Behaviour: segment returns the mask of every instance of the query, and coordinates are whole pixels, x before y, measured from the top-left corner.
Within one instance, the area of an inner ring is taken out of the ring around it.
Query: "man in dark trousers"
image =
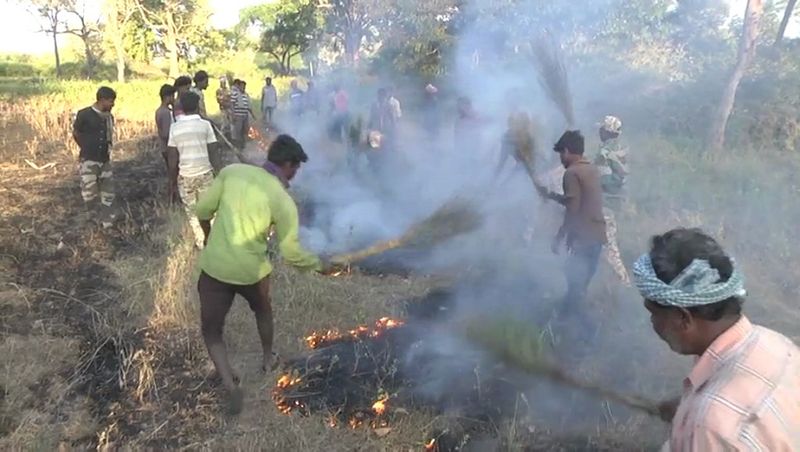
[[[111,111],[115,104],[116,94],[113,89],[104,86],[98,89],[96,96],[96,102],[92,105],[81,110],[77,113],[73,126],[73,137],[80,149],[80,177],[81,193],[84,201],[91,210],[95,209],[98,196],[100,200],[99,213],[99,221],[103,228],[110,228],[113,224],[115,217],[113,210],[114,192],[110,159],[110,150],[112,146],[114,121]]]
[[[561,307],[561,314],[576,314],[585,297],[590,282],[596,272],[600,255],[606,241],[605,220],[604,222],[602,191],[598,169],[584,157],[584,138],[578,130],[565,132],[554,146],[554,151],[558,153],[565,170],[563,178],[563,195],[557,194],[538,184],[537,188],[542,196],[555,201],[565,206],[564,220],[552,244],[552,251],[557,254],[564,241],[569,255],[566,265],[567,292]]]
[[[197,202],[196,213],[205,234],[206,245],[200,257],[201,274],[197,285],[201,307],[201,330],[206,347],[225,388],[229,391],[229,409],[234,415],[242,410],[243,395],[229,361],[223,337],[224,322],[236,294],[245,298],[255,316],[263,353],[263,370],[269,370],[274,366],[273,341],[273,320],[270,295],[270,275],[273,268],[267,257],[267,239],[270,227],[274,226],[283,262],[302,270],[324,272],[330,267],[303,248],[298,239],[299,224],[297,207],[286,189],[300,167],[308,158],[301,145],[289,135],[280,135],[270,144],[267,163],[262,167],[244,164],[233,164],[225,167]]]

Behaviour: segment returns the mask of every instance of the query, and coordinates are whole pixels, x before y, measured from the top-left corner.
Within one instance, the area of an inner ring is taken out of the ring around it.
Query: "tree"
[[[780,44],[784,37],[786,29],[791,18],[793,14],[794,8],[796,5],[797,0],[788,0],[779,28],[776,39],[774,44],[776,47]]]
[[[209,18],[204,0],[139,0],[138,7],[142,18],[153,30],[158,36],[164,51],[169,61],[169,77],[177,77],[180,72],[179,60],[182,53],[185,58],[192,46],[193,39],[199,36],[206,27]]]
[[[261,34],[260,45],[260,50],[274,57],[280,66],[280,72],[288,75],[291,71],[291,60],[306,51],[318,36],[321,25],[314,0],[289,0],[280,2],[256,6],[247,8],[241,12],[241,22],[256,27]]]
[[[64,0],[64,11],[66,14],[63,33],[71,34],[80,38],[84,45],[85,61],[85,75],[89,78],[93,77],[97,61],[93,48],[96,39],[99,34],[99,22],[90,20],[86,10],[86,6],[85,2],[73,0]],[[69,18],[73,19],[72,21],[66,20]]]
[[[358,53],[365,37],[369,35],[370,28],[373,24],[370,12],[371,3],[380,0],[320,0],[319,7],[326,12],[325,19],[327,31],[333,35],[340,48],[344,50],[345,59],[348,64],[354,65],[358,60]]]
[[[733,108],[738,87],[744,74],[755,55],[759,26],[764,7],[763,0],[748,0],[742,30],[742,35],[740,39],[737,61],[724,88],[722,95],[714,116],[707,140],[707,151],[713,155],[720,153],[723,148],[727,123]]]
[[[106,35],[110,40],[115,52],[117,75],[117,81],[121,83],[125,81],[126,58],[125,35],[127,26],[138,10],[137,4],[136,0],[106,0],[104,5],[105,9]]]
[[[25,3],[28,7],[30,12],[38,17],[42,20],[42,26],[39,31],[48,34],[52,36],[55,60],[56,76],[61,77],[61,66],[58,41],[58,34],[63,33],[63,24],[62,20],[65,9],[65,4],[63,0],[31,0]]]

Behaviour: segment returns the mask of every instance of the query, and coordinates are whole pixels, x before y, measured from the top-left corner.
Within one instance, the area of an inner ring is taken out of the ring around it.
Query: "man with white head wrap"
[[[698,357],[691,372],[684,381],[682,397],[661,404],[662,418],[673,423],[670,438],[663,450],[682,451],[722,451],[747,450],[780,451],[800,450],[800,356],[796,345],[779,333],[751,323],[740,311],[745,295],[744,280],[734,260],[727,256],[715,240],[697,229],[676,229],[652,238],[651,251],[638,259],[633,268],[634,283],[645,300],[645,306],[650,313],[653,329],[676,353]]]
[[[617,234],[618,228],[614,211],[619,209],[624,198],[625,183],[629,172],[627,162],[627,148],[621,143],[620,136],[622,132],[622,122],[618,117],[607,115],[599,125],[600,149],[594,160],[595,167],[600,171],[604,205],[603,210],[606,223],[607,240],[606,257],[608,262],[622,283],[630,287],[630,279],[627,269],[622,260],[617,240]]]

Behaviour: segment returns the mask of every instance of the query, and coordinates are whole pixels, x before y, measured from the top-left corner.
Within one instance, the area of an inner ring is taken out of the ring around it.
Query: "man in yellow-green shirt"
[[[268,151],[268,162],[262,167],[243,164],[234,164],[224,168],[197,202],[195,210],[205,235],[206,244],[200,257],[201,274],[197,285],[201,306],[201,325],[203,338],[216,369],[230,395],[229,408],[234,415],[242,410],[243,394],[237,383],[228,359],[223,338],[223,330],[225,318],[237,293],[247,300],[255,315],[263,352],[263,364],[265,371],[273,366],[273,321],[269,290],[269,277],[272,267],[266,255],[268,231],[274,225],[280,251],[286,263],[301,269],[322,272],[324,265],[319,258],[303,249],[298,240],[299,225],[297,208],[286,189],[299,168],[308,158],[300,144],[289,135],[280,135],[272,142]]]

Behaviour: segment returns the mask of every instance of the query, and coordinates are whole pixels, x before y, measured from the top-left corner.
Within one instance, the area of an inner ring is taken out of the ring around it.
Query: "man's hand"
[[[672,422],[677,410],[677,408],[680,402],[680,398],[671,399],[663,401],[658,404],[658,409],[660,418],[665,422],[669,423]]]
[[[540,196],[546,199],[550,199],[551,197],[550,191],[539,181],[535,179],[533,181],[535,188]]]

